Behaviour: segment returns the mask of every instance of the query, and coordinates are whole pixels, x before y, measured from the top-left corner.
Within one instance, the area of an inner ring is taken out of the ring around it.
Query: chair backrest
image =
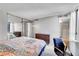
[[[53,40],[54,42],[54,46],[61,50],[62,51],[64,51],[64,44],[61,38],[54,38]]]

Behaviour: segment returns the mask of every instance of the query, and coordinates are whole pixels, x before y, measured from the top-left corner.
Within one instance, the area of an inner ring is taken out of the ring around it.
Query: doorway
[[[63,39],[64,42],[68,47],[69,43],[69,22],[70,24],[69,20],[69,18],[67,21],[63,21],[61,24],[61,36]]]

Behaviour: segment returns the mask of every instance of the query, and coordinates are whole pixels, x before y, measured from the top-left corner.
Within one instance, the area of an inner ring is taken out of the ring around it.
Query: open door
[[[69,20],[65,21],[64,20],[61,24],[61,36],[63,39],[64,42],[68,47],[69,43]]]

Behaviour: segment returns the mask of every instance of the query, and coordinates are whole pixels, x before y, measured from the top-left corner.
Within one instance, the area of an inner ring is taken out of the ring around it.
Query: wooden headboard
[[[17,37],[21,37],[21,32],[14,32],[13,34]]]
[[[50,35],[48,34],[44,34],[36,33],[35,36],[35,38],[43,40],[48,44],[49,44],[50,39]]]

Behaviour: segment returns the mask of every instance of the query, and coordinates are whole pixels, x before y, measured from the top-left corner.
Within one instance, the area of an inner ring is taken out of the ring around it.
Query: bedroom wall
[[[10,27],[10,32],[18,31],[22,31],[22,29],[21,18],[15,17],[11,15],[8,15],[8,22],[11,22]]]
[[[28,22],[30,23],[27,23],[27,28],[28,26],[27,33],[28,38],[29,37],[33,37],[33,30],[32,25],[33,27],[32,23]]]
[[[25,19],[23,19],[24,20],[22,24],[22,19],[22,18],[20,18],[10,15],[8,15],[8,22],[10,22],[14,24],[9,28],[11,28],[11,32],[16,31],[14,32],[19,31],[23,32],[22,33],[22,36],[27,36],[28,34],[27,29],[28,31],[28,26],[26,22],[25,21],[24,23]]]
[[[1,40],[6,39],[7,39],[7,27],[8,23],[7,25],[8,21],[7,16],[6,12],[5,12],[1,10],[0,11],[0,39],[3,39]]]
[[[70,29],[69,33],[70,31],[69,36],[69,38],[70,42],[69,40],[70,46],[69,47],[71,52],[72,52],[73,55],[76,55],[77,54],[76,51],[79,52],[75,49],[77,49],[76,40],[75,39],[75,35],[76,23],[76,11],[72,11],[74,12],[71,12],[71,16],[70,25]],[[79,48],[78,47],[78,49],[79,49]]]
[[[20,23],[22,20],[23,19],[10,15],[8,15],[8,22],[16,22]]]
[[[71,13],[71,16],[70,25],[69,38],[71,40],[75,40],[75,31],[76,27],[75,29],[76,25],[75,26],[76,22],[76,12],[75,11]]]
[[[74,29],[74,31],[72,32],[73,34],[72,34],[72,37],[69,38],[72,38],[73,40],[71,41],[71,45],[70,45],[71,51],[73,53],[73,55],[79,56],[79,9],[78,9],[78,13],[77,13],[77,28],[76,28],[76,17],[75,17],[72,19],[73,23],[71,23],[72,24],[72,29]],[[72,12],[72,14],[71,15],[75,16],[76,15],[75,12]],[[75,33],[77,31],[77,36]],[[72,47],[72,46],[74,46]],[[77,29],[77,30],[76,29]],[[76,30],[76,31],[75,31]]]
[[[79,40],[79,11],[78,9],[78,14],[77,25],[77,40]]]
[[[35,33],[39,33],[48,34],[50,35],[50,44],[52,44],[53,40],[51,40],[55,37],[59,37],[60,35],[60,25],[58,17],[49,17],[45,18],[42,18],[37,21],[36,20],[33,24],[33,35],[35,35]]]

